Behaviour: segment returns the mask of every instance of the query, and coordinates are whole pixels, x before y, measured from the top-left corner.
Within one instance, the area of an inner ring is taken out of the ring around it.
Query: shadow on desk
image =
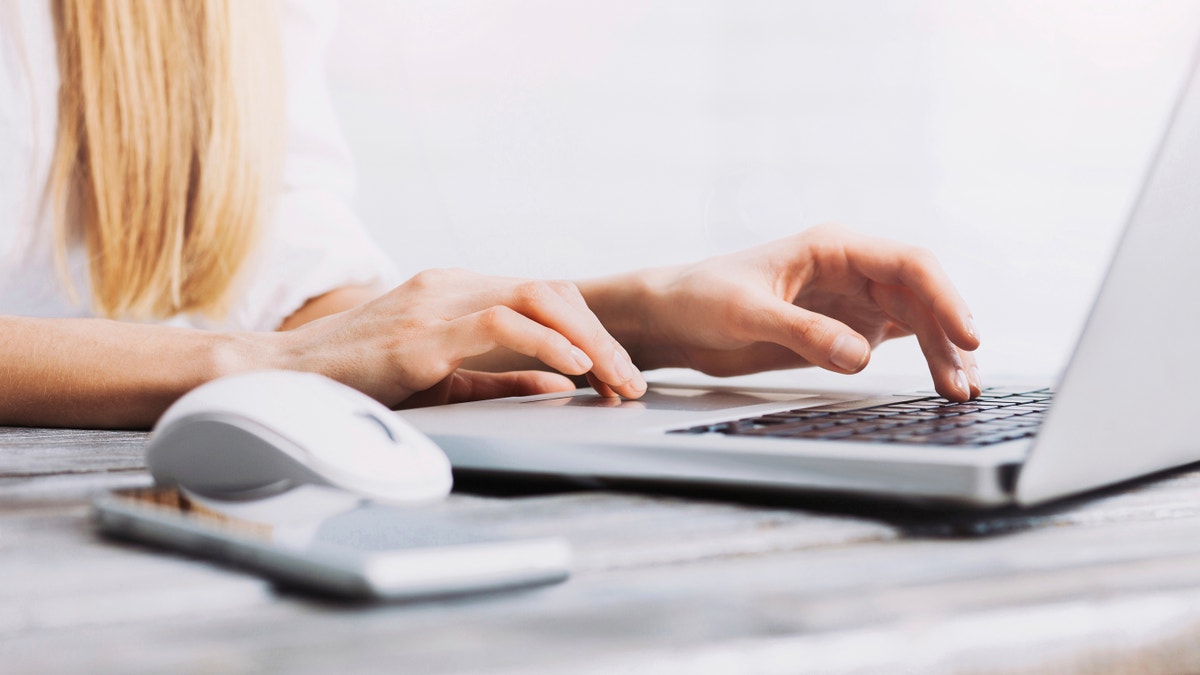
[[[491,497],[514,498],[592,491],[619,491],[661,496],[734,503],[748,506],[792,509],[875,520],[897,529],[907,538],[949,538],[997,536],[1070,522],[1077,525],[1081,514],[1088,514],[1107,522],[1121,519],[1140,494],[1170,488],[1177,480],[1200,472],[1200,461],[1034,507],[1008,506],[984,509],[957,506],[934,502],[921,502],[882,498],[878,496],[797,490],[623,479],[588,479],[536,474],[514,474],[475,470],[455,470],[455,491]],[[1200,514],[1200,502],[1194,510],[1185,508],[1187,516]],[[1156,498],[1156,510],[1163,510]]]

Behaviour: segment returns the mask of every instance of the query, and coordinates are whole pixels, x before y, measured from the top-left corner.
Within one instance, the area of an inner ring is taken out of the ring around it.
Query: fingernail
[[[648,386],[644,378],[639,372],[635,372],[634,379],[630,382],[630,386],[638,396],[642,395],[647,389]]]
[[[572,346],[570,352],[572,358],[583,372],[590,371],[593,365],[592,360],[580,349],[578,347]]]
[[[634,376],[634,369],[631,360],[618,348],[614,348],[613,355],[614,367],[619,378],[624,382],[632,380]]]
[[[982,383],[979,371],[977,367],[973,366],[967,371],[971,382],[975,388],[982,392]]]
[[[979,339],[978,333],[975,325],[973,321],[973,317],[967,316],[964,321],[964,324],[968,335],[978,341]]]
[[[621,348],[614,348],[614,358],[615,366],[618,376],[628,387],[634,393],[639,396],[647,390],[647,383],[642,375],[633,364],[629,356]]]
[[[833,344],[830,360],[836,366],[847,371],[856,372],[863,367],[868,356],[868,347],[864,341],[857,337],[843,334],[839,336]]]
[[[956,369],[955,378],[955,387],[961,392],[969,396],[970,392],[967,376],[965,372],[961,369]]]

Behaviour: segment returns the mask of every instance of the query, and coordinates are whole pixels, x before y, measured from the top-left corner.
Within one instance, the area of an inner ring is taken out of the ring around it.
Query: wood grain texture
[[[0,476],[17,477],[59,473],[81,473],[101,471],[126,471],[144,469],[143,448],[147,433],[138,432],[0,427]]]
[[[374,606],[337,603],[277,590],[256,577],[208,563],[97,537],[89,524],[87,499],[97,491],[149,482],[139,463],[144,434],[18,430],[0,436],[0,662],[5,672],[627,672],[947,672],[1194,672],[1200,667],[1200,471],[1192,470],[1035,510],[974,513],[924,511],[893,505],[806,498],[689,496],[608,491],[492,496],[456,493],[438,508],[467,523],[512,536],[561,535],[570,539],[577,555],[573,579],[551,588],[423,603]]]

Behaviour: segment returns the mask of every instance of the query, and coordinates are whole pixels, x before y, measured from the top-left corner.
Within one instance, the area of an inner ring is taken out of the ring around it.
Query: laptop
[[[1195,343],[1200,333],[1200,86],[1194,57],[1189,76],[1067,368],[1055,385],[988,389],[977,401],[955,404],[931,394],[843,393],[764,387],[653,385],[643,399],[623,402],[599,397],[591,390],[484,401],[400,412],[444,448],[455,468],[481,471],[843,493],[984,507],[1037,504],[1200,460],[1200,350]]]

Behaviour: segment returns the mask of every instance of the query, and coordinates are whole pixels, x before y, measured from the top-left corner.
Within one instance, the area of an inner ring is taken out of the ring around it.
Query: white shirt
[[[197,315],[180,315],[163,322],[171,325],[234,330],[272,330],[310,299],[342,286],[372,284],[393,285],[398,279],[394,265],[373,241],[350,208],[354,187],[353,165],[335,118],[324,77],[324,51],[334,27],[336,6],[319,0],[286,0],[281,13],[287,120],[287,139],[282,191],[272,222],[257,254],[252,257],[237,300],[226,319],[218,324]],[[56,135],[58,74],[55,41],[49,0],[0,0],[0,314],[47,317],[94,317],[82,244],[69,252],[68,261],[78,299],[71,298],[55,265],[51,215],[41,207]]]

